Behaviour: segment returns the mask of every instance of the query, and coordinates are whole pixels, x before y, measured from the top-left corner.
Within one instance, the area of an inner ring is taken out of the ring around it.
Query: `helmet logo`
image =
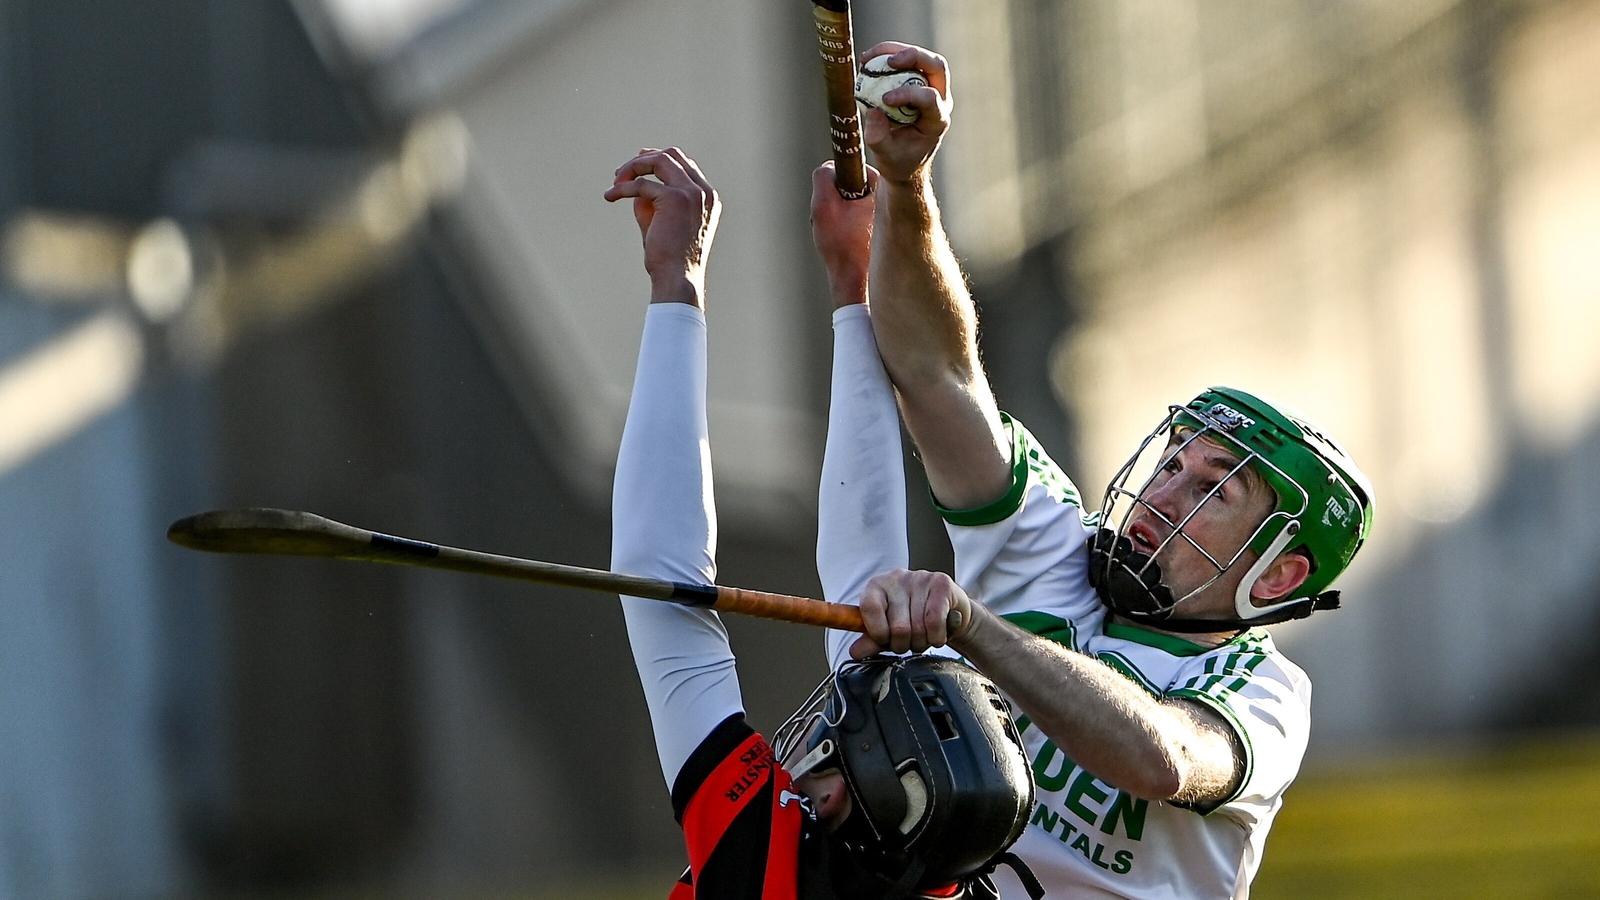
[[[1208,417],[1212,419],[1218,427],[1227,432],[1231,433],[1243,427],[1250,427],[1256,424],[1255,420],[1220,402],[1212,405],[1207,412]]]
[[[1348,510],[1338,497],[1328,497],[1322,521],[1323,525],[1331,527],[1335,521],[1341,526],[1348,526],[1350,518],[1355,512],[1357,508],[1357,503],[1353,498],[1349,500]]]

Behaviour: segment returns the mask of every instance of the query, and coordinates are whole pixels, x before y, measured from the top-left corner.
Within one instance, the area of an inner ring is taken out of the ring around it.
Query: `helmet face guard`
[[[847,664],[829,676],[774,736],[775,753],[796,778],[816,769],[837,768],[843,776],[855,808],[839,833],[868,867],[889,884],[908,876],[921,887],[945,884],[982,872],[1020,836],[1033,809],[1033,784],[1027,758],[1007,704],[994,684],[962,661],[937,656],[879,657]]]
[[[1228,388],[1211,388],[1183,407],[1174,406],[1113,478],[1106,492],[1099,518],[1101,528],[1089,541],[1089,580],[1112,610],[1132,620],[1174,631],[1215,632],[1305,617],[1316,609],[1337,607],[1338,592],[1321,590],[1343,570],[1370,530],[1370,488],[1346,453],[1312,426],[1246,393]],[[1192,520],[1234,478],[1263,482],[1275,495],[1273,507],[1238,547],[1206,547],[1186,529]],[[1164,467],[1198,440],[1220,448],[1233,457],[1232,467],[1176,521],[1146,499]],[[1256,555],[1235,591],[1233,618],[1187,619],[1172,615],[1178,604],[1203,592],[1236,565],[1246,564],[1248,551]],[[1311,571],[1304,583],[1277,602],[1258,608],[1249,595],[1259,576],[1284,552],[1302,552],[1311,562]],[[1211,576],[1179,597],[1163,581],[1158,557],[1180,541],[1214,569]],[[1151,553],[1140,552],[1128,532],[1131,524],[1146,515],[1161,523],[1167,533]]]

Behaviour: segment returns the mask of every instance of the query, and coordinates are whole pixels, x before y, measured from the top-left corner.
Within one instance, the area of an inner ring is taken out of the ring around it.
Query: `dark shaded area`
[[[974,284],[973,292],[980,311],[980,347],[984,364],[1001,408],[1022,421],[1062,468],[1070,474],[1075,471],[1075,441],[1069,419],[1056,397],[1051,381],[1051,356],[1062,335],[1077,322],[1071,293],[1062,282],[1061,252],[1057,242],[1047,242],[1027,249],[1012,272],[995,282]]]
[[[1589,569],[1576,591],[1566,596],[1546,598],[1575,613],[1549,636],[1548,651],[1558,661],[1534,668],[1535,679],[1490,710],[1486,724],[1489,731],[1600,726],[1600,597],[1600,528],[1567,525],[1575,515],[1589,520],[1587,504],[1582,501],[1600,481],[1600,430],[1592,429],[1564,456],[1523,448],[1508,468],[1503,484],[1485,503],[1490,518],[1506,537],[1497,541],[1507,562],[1508,582],[1516,584],[1521,566],[1539,566],[1537,555],[1518,551],[1533,543],[1544,554],[1576,555],[1589,561]],[[1521,602],[1515,591],[1508,591],[1507,603]]]
[[[1066,4],[1049,0],[1008,0],[1015,87],[1013,97],[1017,135],[1018,163],[1021,170],[1052,165],[1065,149],[1073,110],[1068,103],[1063,78],[1066,50],[1061,41],[1066,21],[1071,14]],[[1023,202],[1026,210],[1036,216],[1049,216],[1064,203],[1062,179],[1045,179],[1047,195],[1026,197]]]
[[[139,4],[99,3],[88,0],[12,0],[6,6],[12,73],[18,201],[54,209],[85,210],[138,218],[159,214],[159,177],[171,158],[197,139],[208,136],[245,137],[284,143],[350,147],[361,140],[342,97],[332,89],[287,2],[249,3],[238,0],[165,0]],[[246,45],[261,52],[239,52]]]
[[[1496,731],[1517,732],[1533,729],[1592,727],[1600,726],[1600,683],[1594,676],[1600,672],[1600,614],[1590,616],[1588,621],[1575,624],[1578,649],[1564,655],[1555,675],[1521,697],[1497,710],[1491,719],[1491,728]],[[1593,580],[1594,587],[1586,593],[1586,603],[1592,609],[1600,609],[1600,572]]]
[[[14,35],[27,37],[12,42],[16,81],[17,161],[21,202],[63,209],[103,211],[123,215],[148,215],[154,211],[154,180],[164,159],[177,147],[205,131],[208,117],[204,59],[204,3],[199,0],[171,0],[158,4],[106,4],[83,0],[18,0],[9,4],[8,16]]]
[[[218,879],[225,884],[299,884],[343,872],[399,839],[409,818],[407,758],[408,731],[399,570],[332,563],[244,558],[225,561],[233,716],[231,736],[230,814],[218,833],[200,836]],[[408,358],[401,318],[384,290],[371,290],[303,327],[246,343],[228,356],[218,374],[219,485],[224,505],[302,508],[381,528],[406,519],[415,469],[408,445],[404,369]]]

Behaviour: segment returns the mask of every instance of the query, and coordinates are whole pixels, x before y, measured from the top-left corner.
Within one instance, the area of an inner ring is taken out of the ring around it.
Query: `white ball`
[[[882,110],[890,120],[899,124],[911,124],[918,119],[921,111],[911,106],[893,106],[885,104],[882,98],[885,93],[904,85],[927,86],[928,82],[922,72],[915,69],[899,70],[889,67],[890,55],[881,55],[869,60],[860,67],[855,84],[855,96],[858,103],[868,107]]]

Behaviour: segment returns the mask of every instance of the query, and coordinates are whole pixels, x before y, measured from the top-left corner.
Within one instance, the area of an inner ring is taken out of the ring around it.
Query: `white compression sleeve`
[[[905,485],[899,417],[892,389],[879,355],[866,305],[854,303],[833,313],[834,350],[827,438],[819,493],[817,567],[827,601],[857,604],[868,580],[879,573],[909,566]],[[848,649],[859,634],[829,629],[825,640],[830,667],[835,669],[848,658]]]
[[[706,412],[706,326],[701,311],[681,303],[660,303],[648,307],[631,402],[619,452],[614,483],[612,567],[615,572],[700,584],[714,582],[716,531]],[[650,713],[663,774],[670,789],[687,758],[718,723],[744,709],[725,628],[714,613],[667,602],[622,597],[628,635]]]

